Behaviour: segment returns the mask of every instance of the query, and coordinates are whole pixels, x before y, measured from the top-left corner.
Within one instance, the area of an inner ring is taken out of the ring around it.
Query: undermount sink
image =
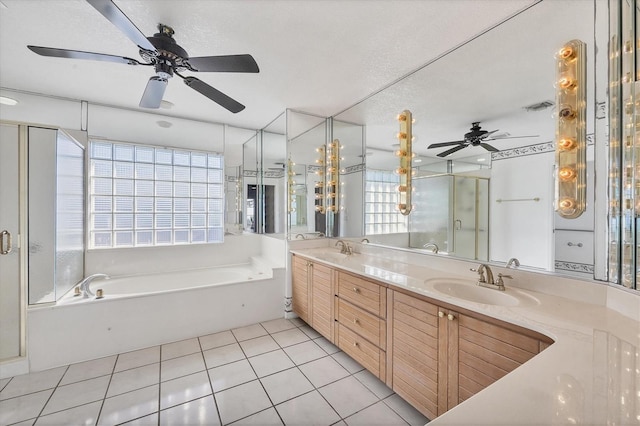
[[[504,291],[497,290],[478,286],[471,281],[455,279],[438,278],[424,281],[433,285],[433,289],[440,293],[473,302],[490,305],[507,306],[517,306],[525,304],[536,304],[538,300],[533,297],[512,288],[508,288]]]
[[[331,262],[339,262],[344,260],[353,255],[349,255],[345,253],[335,252],[322,252],[324,253],[319,253],[314,255],[319,259]]]

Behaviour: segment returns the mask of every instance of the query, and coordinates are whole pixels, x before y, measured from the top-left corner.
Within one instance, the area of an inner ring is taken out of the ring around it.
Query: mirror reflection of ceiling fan
[[[499,140],[532,137],[536,137],[539,135],[519,136],[497,136],[491,137],[499,130],[487,131],[482,129],[479,122],[473,122],[469,132],[465,134],[463,140],[435,143],[428,146],[428,149],[437,148],[456,145],[453,147],[436,155],[439,157],[446,157],[460,150],[469,146],[481,146],[486,150],[492,152],[498,152],[499,150],[486,142]]]
[[[159,23],[157,33],[147,38],[111,0],[85,0],[121,31],[140,48],[139,53],[143,61],[125,57],[89,52],[54,48],[28,45],[28,48],[39,55],[60,58],[80,59],[136,65],[153,66],[156,74],[149,79],[139,105],[145,108],[159,108],[169,80],[174,74],[182,78],[185,84],[233,113],[241,112],[245,106],[196,77],[180,75],[183,71],[198,72],[224,72],[259,73],[259,67],[250,54],[197,57],[189,57],[187,53],[173,38],[174,30],[170,27]]]

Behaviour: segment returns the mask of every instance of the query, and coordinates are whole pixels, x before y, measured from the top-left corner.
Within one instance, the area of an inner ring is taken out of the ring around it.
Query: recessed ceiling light
[[[170,128],[172,125],[172,123],[164,120],[160,120],[156,122],[158,126],[162,127],[163,128]]]
[[[0,104],[12,106],[18,104],[18,100],[11,98],[3,96],[0,96]]]
[[[172,102],[164,100],[162,100],[160,104],[160,108],[167,109],[171,109],[174,105]]]

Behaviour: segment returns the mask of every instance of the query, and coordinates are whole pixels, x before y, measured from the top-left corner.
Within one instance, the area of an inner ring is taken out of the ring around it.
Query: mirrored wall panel
[[[557,110],[555,103],[556,54],[568,41],[576,39],[587,43],[587,160],[593,162],[597,103],[595,96],[596,83],[607,85],[606,69],[595,76],[593,64],[597,48],[606,51],[607,45],[596,46],[594,42],[594,18],[596,1],[562,1],[539,3],[334,117],[335,122],[355,123],[363,129],[365,170],[362,233],[373,243],[491,262],[504,265],[512,258],[519,258],[521,266],[592,278],[594,270],[594,191],[588,192],[587,209],[578,221],[562,219],[554,212],[555,133]],[[398,209],[398,157],[394,154],[399,148],[397,115],[409,109],[415,120],[412,127],[413,171],[412,212],[407,216],[400,215]],[[594,170],[590,165],[588,181],[593,183]],[[351,228],[345,235],[355,236]],[[539,31],[541,21],[546,31]],[[598,118],[604,118],[600,107]]]

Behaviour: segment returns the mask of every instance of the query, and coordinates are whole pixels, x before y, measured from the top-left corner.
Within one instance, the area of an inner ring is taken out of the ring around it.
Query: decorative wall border
[[[494,161],[524,156],[539,154],[549,152],[555,152],[555,142],[553,141],[543,142],[543,143],[510,149],[500,151],[491,153],[491,160]],[[592,134],[587,134],[587,145],[593,145],[595,141],[593,132]]]
[[[594,265],[590,264],[586,264],[570,262],[560,261],[555,261],[555,269],[558,270],[568,271],[575,272],[587,273],[594,274]]]
[[[340,174],[345,175],[360,172],[365,170],[365,165],[366,164],[363,163],[351,166],[350,166],[343,169]]]

